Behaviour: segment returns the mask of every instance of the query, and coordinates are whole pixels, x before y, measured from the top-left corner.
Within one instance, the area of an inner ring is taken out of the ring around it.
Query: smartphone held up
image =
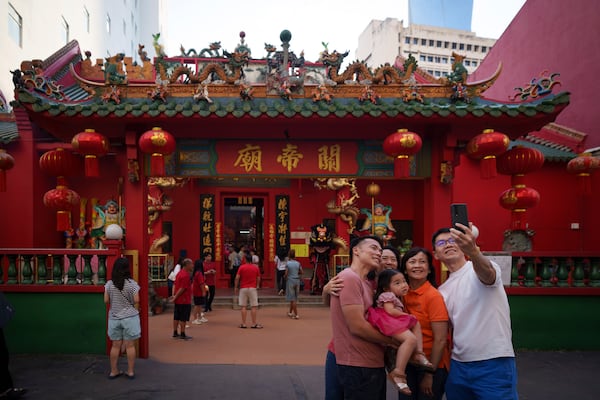
[[[454,203],[450,205],[451,213],[451,226],[456,229],[464,233],[464,230],[455,224],[459,223],[468,227],[469,223],[467,209],[467,205],[463,203]]]

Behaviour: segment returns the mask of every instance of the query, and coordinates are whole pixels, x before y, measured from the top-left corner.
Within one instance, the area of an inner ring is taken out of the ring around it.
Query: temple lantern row
[[[74,150],[85,156],[85,177],[99,177],[99,168],[98,157],[103,156],[109,151],[109,143],[107,138],[93,129],[85,129],[85,131],[81,132],[74,136],[71,143]]]
[[[386,137],[383,144],[383,149],[386,155],[394,158],[394,177],[402,178],[410,176],[409,156],[416,154],[422,148],[422,140],[418,134],[410,132],[406,129],[398,129],[398,131]]]
[[[500,174],[511,175],[511,183],[512,187],[501,193],[499,200],[501,206],[506,209],[511,210],[511,230],[526,230],[528,227],[526,216],[526,210],[539,204],[540,196],[538,192],[534,189],[526,186],[524,180],[524,175],[539,169],[543,166],[544,156],[539,150],[517,146],[497,157],[497,169]]]
[[[506,152],[508,148],[510,141],[509,137],[503,133],[497,132],[492,129],[485,129],[482,134],[478,135],[469,141],[465,150],[470,158],[481,160],[480,168],[481,176],[482,178],[487,179],[493,178],[497,175],[496,170],[496,157]]]
[[[582,195],[587,195],[591,194],[591,181],[590,174],[596,169],[600,168],[600,159],[592,156],[591,153],[581,153],[579,156],[569,161],[567,165],[567,171],[577,175],[578,183],[578,192]]]
[[[139,146],[141,151],[147,154],[151,154],[151,176],[165,176],[164,156],[171,154],[175,151],[176,143],[174,137],[169,132],[165,131],[158,127],[154,127],[153,129],[144,133],[139,140]]]
[[[0,192],[6,192],[6,171],[14,167],[14,158],[8,153],[4,149],[0,149]]]
[[[80,167],[80,159],[62,148],[58,148],[47,152],[40,157],[39,163],[41,170],[50,175],[57,177],[57,184],[55,188],[50,190],[43,195],[43,202],[46,207],[56,210],[57,214],[57,231],[63,231],[69,230],[71,226],[71,214],[72,208],[78,205],[80,200],[79,195],[74,191],[68,188],[65,176],[72,175],[79,171]]]

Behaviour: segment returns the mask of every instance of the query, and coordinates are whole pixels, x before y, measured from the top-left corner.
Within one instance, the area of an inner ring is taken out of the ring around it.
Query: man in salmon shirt
[[[373,303],[373,290],[367,278],[368,273],[379,268],[382,251],[381,240],[375,236],[365,236],[352,240],[350,247],[351,265],[337,275],[345,282],[338,295],[330,298],[330,310],[338,378],[343,391],[343,398],[347,400],[386,400],[386,375],[384,367],[384,346],[398,346],[394,339],[382,334],[367,321],[365,315],[367,310]]]
[[[247,306],[250,302],[252,323],[251,328],[256,329],[261,329],[264,327],[257,323],[258,296],[257,291],[260,286],[260,271],[258,266],[252,263],[252,256],[249,251],[244,251],[242,255],[244,262],[237,271],[234,284],[235,292],[237,295],[239,289],[239,295],[238,299],[241,310],[241,316],[242,322],[239,326],[239,328],[246,328]]]

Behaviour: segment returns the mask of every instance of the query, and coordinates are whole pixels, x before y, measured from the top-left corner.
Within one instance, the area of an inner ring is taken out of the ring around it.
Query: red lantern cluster
[[[4,149],[0,149],[0,192],[6,192],[6,170],[11,169],[14,165],[14,158],[8,153]]]
[[[578,179],[578,192],[582,195],[587,195],[591,194],[591,183],[590,174],[596,169],[600,168],[600,159],[592,156],[591,153],[581,153],[578,157],[571,159],[567,165],[567,171],[576,174]]]
[[[535,149],[517,146],[498,157],[497,164],[498,172],[511,176],[511,183],[512,187],[504,191],[500,196],[499,201],[502,207],[511,211],[511,229],[516,230],[525,230],[529,227],[526,218],[526,210],[539,204],[540,196],[538,192],[534,189],[526,186],[524,180],[524,175],[537,170],[542,167],[544,161],[544,157],[542,153]]]
[[[156,127],[151,130],[144,133],[139,140],[139,144],[141,151],[147,154],[151,154],[151,159],[150,170],[152,176],[165,176],[164,156],[172,153],[175,151],[176,143],[172,135],[158,127]]]
[[[67,187],[65,176],[73,175],[81,169],[81,164],[80,159],[68,151],[58,148],[47,152],[40,157],[39,163],[40,167],[44,172],[57,177],[57,184],[56,188],[49,191],[44,194],[43,199],[44,205],[57,211],[57,231],[65,231],[71,229],[71,211],[79,202],[79,195]]]
[[[410,176],[409,156],[416,154],[422,148],[422,140],[418,134],[410,132],[406,129],[399,129],[398,131],[390,135],[384,140],[383,149],[386,155],[394,158],[394,176],[401,178]]]
[[[85,131],[81,132],[74,136],[71,143],[74,150],[85,156],[85,175],[88,177],[99,177],[99,168],[98,157],[105,155],[109,149],[109,143],[106,137],[92,129],[85,129]]]
[[[508,148],[510,141],[507,135],[499,132],[496,132],[492,129],[485,129],[482,134],[478,135],[469,141],[466,148],[467,155],[472,158],[481,160],[481,177],[485,179],[489,179],[496,176],[496,157],[506,152]]]

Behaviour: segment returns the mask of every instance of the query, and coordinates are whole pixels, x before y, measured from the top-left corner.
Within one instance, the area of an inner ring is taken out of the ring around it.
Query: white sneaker
[[[192,323],[193,324],[198,325],[202,324],[202,321],[199,319],[195,319],[197,320],[193,320]]]
[[[294,314],[290,312],[288,312],[287,315],[288,317],[293,318],[294,316]]]
[[[204,316],[199,320],[199,323],[204,323],[208,322],[208,318],[207,320]]]

